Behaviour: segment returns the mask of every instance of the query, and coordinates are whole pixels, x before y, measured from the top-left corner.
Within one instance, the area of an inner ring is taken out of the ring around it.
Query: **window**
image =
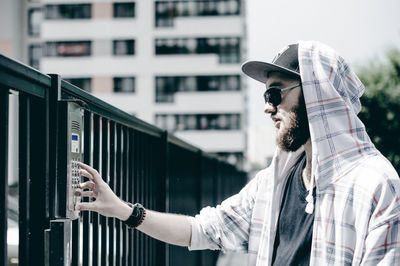
[[[225,38],[192,38],[190,39],[186,38],[164,39],[155,39],[155,51],[156,55],[184,54],[218,54],[220,63],[240,63],[240,37],[227,37]]]
[[[113,4],[114,16],[116,18],[127,18],[134,17],[135,15],[135,3],[133,2],[124,2],[120,3],[115,3]]]
[[[91,17],[91,4],[61,4],[59,5],[46,5],[45,14],[46,19],[52,20],[53,19],[90,19]]]
[[[157,126],[172,132],[179,130],[240,130],[240,122],[241,114],[157,114],[155,118],[156,124]]]
[[[135,45],[135,41],[133,40],[114,40],[113,43],[113,54],[116,55],[134,55]]]
[[[42,10],[39,8],[33,8],[28,11],[28,32],[29,36],[38,37],[40,34],[40,27],[42,19]]]
[[[208,16],[225,16],[240,15],[240,0],[175,0],[173,1],[155,1],[155,20],[156,27],[169,27],[173,26],[174,17]]]
[[[40,59],[42,56],[42,46],[38,44],[34,44],[29,46],[29,65],[34,68],[39,70],[40,64]]]
[[[133,77],[115,77],[114,80],[114,92],[130,93],[134,93],[135,91],[135,78]]]
[[[91,78],[66,78],[65,80],[70,83],[88,92],[92,91],[91,90]]]
[[[47,42],[45,46],[45,56],[52,57],[59,57],[86,56],[90,56],[91,54],[91,41],[67,41],[63,42]]]
[[[161,76],[156,78],[155,82],[156,86],[155,100],[157,103],[172,102],[174,101],[174,94],[177,92],[204,91],[240,91],[240,75],[219,75],[217,76],[169,76],[165,77]]]

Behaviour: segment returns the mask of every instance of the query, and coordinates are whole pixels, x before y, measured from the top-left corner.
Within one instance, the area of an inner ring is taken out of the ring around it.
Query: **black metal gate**
[[[68,218],[68,196],[66,191],[69,162],[68,155],[69,140],[68,107],[72,102],[83,110],[83,135],[82,160],[97,169],[120,198],[132,202],[140,202],[148,209],[194,215],[205,205],[213,205],[239,190],[246,183],[246,174],[226,163],[178,139],[164,131],[142,121],[104,102],[64,81],[57,75],[47,75],[0,55],[0,176],[0,258],[0,265],[118,265],[215,265],[217,253],[209,251],[188,252],[186,248],[169,246],[134,230],[129,230],[117,219],[104,217],[93,212],[82,212],[77,219]],[[17,224],[18,240],[11,238],[12,213],[17,213]],[[17,158],[18,174],[10,174],[8,164]],[[17,107],[10,107],[10,93],[17,94]],[[18,150],[10,149],[10,138],[18,140]],[[17,127],[10,130],[10,117],[17,120]],[[17,249],[17,256],[9,253]],[[10,242],[18,242],[13,247]]]

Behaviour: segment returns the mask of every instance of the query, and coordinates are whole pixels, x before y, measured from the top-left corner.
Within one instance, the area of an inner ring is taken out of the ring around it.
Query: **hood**
[[[319,187],[323,187],[339,178],[352,168],[355,162],[372,153],[377,153],[375,148],[366,132],[365,127],[357,115],[361,109],[360,98],[365,91],[365,87],[347,63],[331,48],[321,43],[312,41],[299,41],[299,66],[308,118],[313,152],[313,163],[314,177]]]
[[[356,165],[357,161],[377,152],[365,130],[365,126],[357,116],[361,108],[360,98],[365,90],[364,86],[356,75],[342,57],[337,54],[333,49],[326,45],[315,41],[299,41],[298,58],[303,91],[307,111],[312,147],[312,156],[311,187],[316,185],[317,191],[341,178]],[[308,204],[306,210],[310,214],[313,210],[312,188],[307,198]],[[276,154],[278,158],[292,158],[296,156],[281,156],[287,153],[279,149]],[[292,155],[299,154],[302,150],[301,148]]]

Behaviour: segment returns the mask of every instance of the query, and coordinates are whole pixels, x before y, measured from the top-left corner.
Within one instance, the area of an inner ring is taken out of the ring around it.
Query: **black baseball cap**
[[[289,74],[294,75],[300,78],[299,66],[298,57],[298,44],[291,44],[282,49],[273,60],[272,63],[268,63],[259,61],[249,61],[245,62],[242,66],[242,71],[248,76],[254,79],[263,83],[266,83],[269,73],[274,71],[283,72]]]

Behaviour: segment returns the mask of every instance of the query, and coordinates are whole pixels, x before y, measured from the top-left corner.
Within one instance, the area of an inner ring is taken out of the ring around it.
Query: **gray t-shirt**
[[[307,204],[306,197],[308,192],[304,186],[302,179],[302,171],[305,165],[306,158],[305,154],[303,154],[288,177],[283,197],[275,240],[272,261],[272,265],[276,266],[280,265],[284,266],[293,265],[309,265],[311,248],[314,213],[309,214],[304,211]],[[315,193],[315,187],[313,192]]]

